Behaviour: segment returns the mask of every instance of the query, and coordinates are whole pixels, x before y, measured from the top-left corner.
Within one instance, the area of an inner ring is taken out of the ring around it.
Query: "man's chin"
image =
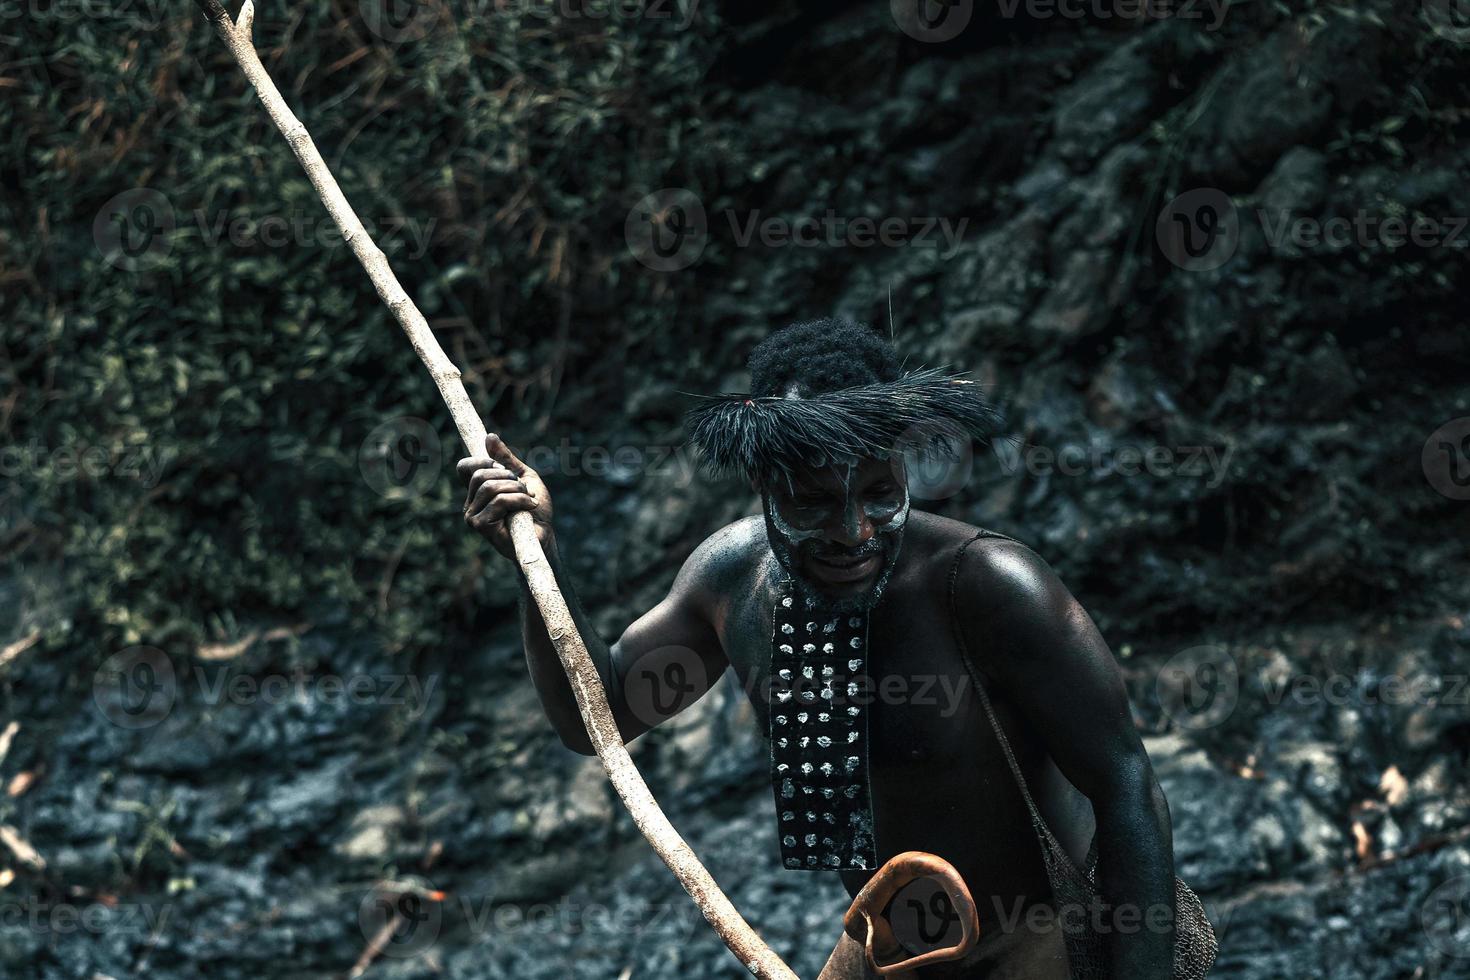
[[[806,581],[814,592],[828,599],[835,600],[857,599],[870,593],[877,581],[877,572],[858,581],[837,583],[824,580],[810,575],[806,576]]]
[[[880,596],[877,586],[884,577],[885,565],[880,565],[876,570],[854,581],[830,581],[808,570],[795,577],[802,593],[813,599],[818,606],[840,612],[857,611],[869,608],[876,603]]]

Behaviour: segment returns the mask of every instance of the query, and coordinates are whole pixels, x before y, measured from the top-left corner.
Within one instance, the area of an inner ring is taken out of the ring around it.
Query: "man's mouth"
[[[860,581],[872,575],[880,568],[882,561],[882,551],[873,551],[862,555],[831,555],[825,556],[814,554],[810,556],[811,567],[817,576],[823,580],[832,583],[850,583]]]

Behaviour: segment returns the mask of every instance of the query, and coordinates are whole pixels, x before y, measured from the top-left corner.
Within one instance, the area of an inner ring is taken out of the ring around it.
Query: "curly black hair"
[[[898,353],[891,343],[865,325],[842,318],[824,318],[790,325],[771,333],[749,355],[748,365],[751,376],[751,393],[757,397],[785,395],[794,385],[798,395],[803,397],[871,383],[897,380],[903,371]]]

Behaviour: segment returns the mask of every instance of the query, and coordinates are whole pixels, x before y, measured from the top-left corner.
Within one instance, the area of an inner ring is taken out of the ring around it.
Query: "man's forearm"
[[[1108,909],[1103,913],[1104,949],[1108,957],[1111,976],[1133,980],[1167,980],[1172,976],[1174,937],[1174,875],[1171,828],[1167,804],[1152,773],[1135,779],[1095,809],[1098,839],[1099,889]]]
[[[531,596],[524,575],[518,575],[520,616],[527,663],[532,682],[548,719],[566,746],[579,754],[592,755],[593,749],[582,721],[571,687],[538,608]],[[613,690],[609,682],[611,657],[608,646],[593,630],[567,577],[563,574],[562,563],[554,539],[548,539],[544,547],[548,561],[590,656],[611,699]]]

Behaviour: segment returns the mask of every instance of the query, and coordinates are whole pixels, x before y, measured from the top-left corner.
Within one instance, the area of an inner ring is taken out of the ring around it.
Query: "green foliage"
[[[7,453],[0,491],[2,573],[25,584],[5,630],[44,628],[53,642],[187,644],[235,636],[252,622],[308,619],[345,608],[395,648],[432,646],[465,621],[466,599],[506,603],[510,584],[476,582],[484,545],[463,529],[452,465],[461,448],[436,391],[223,46],[191,3],[60,4],[5,23],[9,90],[0,107],[3,179],[0,443]],[[718,25],[707,10],[689,22],[615,14],[600,20],[559,16],[544,4],[421,6],[412,36],[393,41],[376,32],[355,5],[261,3],[253,33],[267,67],[456,363],[487,420],[525,438],[544,433],[553,419],[587,419],[578,406],[623,393],[572,387],[561,380],[581,362],[617,363],[646,331],[655,288],[669,313],[668,283],[638,265],[623,243],[622,223],[633,201],[668,182],[671,159],[698,165],[716,152],[699,146],[701,79]],[[400,416],[427,418],[440,436],[439,472],[422,493],[382,497],[359,472],[360,448],[375,426]],[[121,215],[152,222],[153,246],[136,263],[109,261],[94,220],[122,191],[157,191],[150,213]]]

